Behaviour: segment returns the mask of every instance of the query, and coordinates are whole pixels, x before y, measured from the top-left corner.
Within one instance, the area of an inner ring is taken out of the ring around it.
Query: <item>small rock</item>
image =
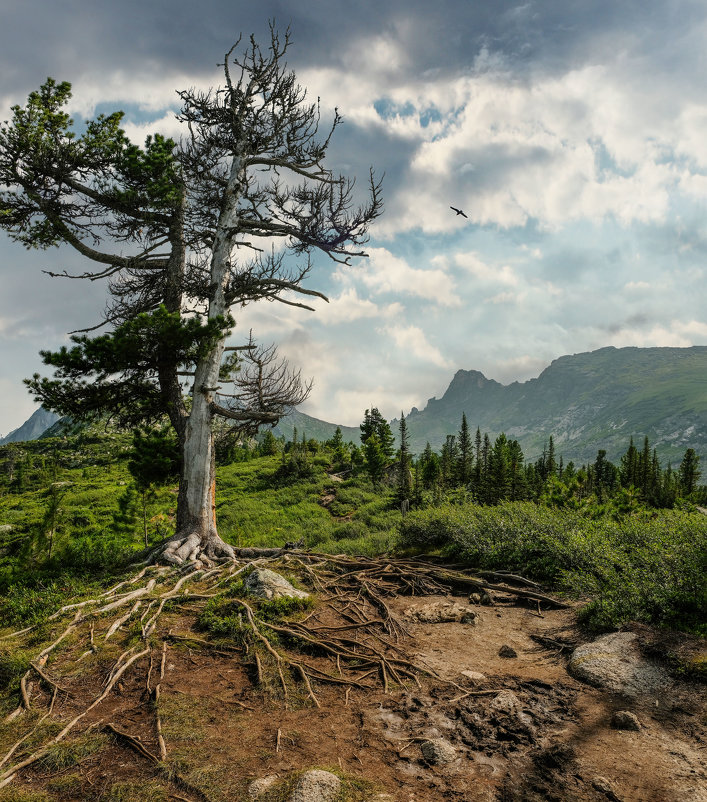
[[[620,802],[619,798],[616,794],[611,783],[605,778],[601,776],[597,776],[592,781],[593,788],[604,795],[613,802]]]
[[[429,763],[435,765],[449,763],[455,760],[457,756],[456,750],[451,743],[441,738],[425,740],[421,744],[421,750],[423,758]]]
[[[510,646],[504,643],[499,650],[498,655],[504,658],[517,658],[517,652]]]
[[[309,598],[309,593],[296,589],[292,584],[279,574],[268,569],[256,569],[247,577],[244,584],[247,591],[252,595],[258,598],[263,598],[268,600],[285,597],[304,598]]]
[[[480,604],[481,602],[481,594],[479,593],[471,593],[468,598],[470,604]]]
[[[335,775],[329,772],[321,770],[311,770],[306,772],[301,776],[288,799],[288,802],[333,802],[338,796],[341,790],[341,780]]]
[[[472,625],[476,623],[477,614],[471,607],[451,602],[440,601],[434,602],[418,607],[409,609],[405,614],[408,619],[422,623],[436,624],[440,623],[459,622]]]
[[[516,695],[511,691],[507,690],[502,690],[496,695],[490,703],[490,707],[495,710],[503,713],[516,715],[522,711],[522,706],[520,701]]]
[[[528,733],[534,732],[533,725],[531,719],[523,710],[523,705],[516,695],[511,690],[501,690],[493,699],[490,703],[490,708],[498,714],[512,719]]]
[[[640,723],[636,715],[629,711],[618,711],[613,714],[611,721],[611,726],[616,729],[635,731],[640,731],[641,727]]]
[[[261,796],[273,786],[276,784],[279,778],[278,775],[268,775],[268,776],[254,780],[248,785],[248,794],[251,799],[257,799]]]
[[[469,680],[475,685],[483,683],[486,680],[486,676],[482,673],[470,670],[463,670],[459,673],[464,677]]]

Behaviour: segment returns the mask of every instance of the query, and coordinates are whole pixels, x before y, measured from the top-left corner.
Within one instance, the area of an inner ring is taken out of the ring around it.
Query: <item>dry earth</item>
[[[384,799],[408,802],[463,800],[470,802],[606,802],[700,802],[707,799],[706,747],[707,719],[703,686],[678,680],[662,694],[629,699],[591,687],[571,677],[566,668],[570,645],[586,640],[574,626],[573,611],[541,609],[519,604],[513,597],[496,594],[493,606],[476,605],[476,623],[415,623],[409,611],[439,601],[466,602],[463,598],[395,596],[387,604],[408,632],[388,641],[390,650],[429,670],[436,678],[420,675],[420,681],[361,689],[350,684],[313,683],[319,708],[302,687],[285,702],[276,683],[257,685],[251,656],[203,644],[204,634],[194,629],[196,600],[186,600],[179,610],[166,611],[152,640],[166,642],[163,679],[159,682],[161,650],[157,648],[130,666],[109,696],[86,715],[67,744],[79,744],[76,761],[40,761],[25,768],[0,793],[0,799],[23,799],[19,792],[44,791],[50,800],[129,802],[133,800],[247,800],[249,783],[271,774],[283,779],[312,766],[334,770],[346,778],[347,799]],[[51,717],[66,722],[96,698],[124,644],[108,645],[89,659],[79,660],[86,643],[70,637],[66,646],[49,661],[44,672],[61,685]],[[452,761],[435,765],[423,756],[423,743],[441,738],[453,747]],[[4,726],[2,754],[39,716],[31,712]],[[612,714],[627,709],[639,717],[640,731],[613,729]],[[152,688],[160,682],[159,713],[168,760],[160,762]],[[53,690],[46,681],[33,688],[32,708],[44,712]],[[321,604],[309,622],[313,627],[331,625],[331,608]],[[311,655],[310,660],[336,675],[334,661]],[[500,657],[502,646],[511,646],[516,657]],[[99,743],[80,752],[81,739]]]

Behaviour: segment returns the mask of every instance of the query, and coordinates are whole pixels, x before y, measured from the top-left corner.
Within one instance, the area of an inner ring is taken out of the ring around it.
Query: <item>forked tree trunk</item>
[[[199,360],[195,371],[192,407],[186,422],[183,441],[183,460],[180,490],[177,531],[160,556],[163,561],[182,564],[185,560],[231,558],[235,557],[233,548],[222,540],[218,534],[215,516],[215,460],[212,425],[214,396],[217,388],[226,334]],[[241,159],[234,156],[214,240],[211,264],[210,285],[212,292],[209,302],[208,319],[226,318],[228,311],[226,296],[226,284],[228,279],[233,231],[237,230],[238,202],[244,179]]]

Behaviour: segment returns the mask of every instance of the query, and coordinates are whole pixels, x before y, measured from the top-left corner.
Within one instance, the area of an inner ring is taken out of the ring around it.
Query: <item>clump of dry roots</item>
[[[419,685],[422,674],[444,683],[432,670],[408,660],[400,642],[408,633],[388,603],[396,596],[500,591],[536,605],[564,606],[538,591],[533,582],[507,573],[471,574],[416,560],[389,560],[271,549],[241,549],[237,559],[212,567],[176,566],[149,566],[94,598],[63,606],[42,624],[52,630],[50,641],[35,657],[20,682],[20,703],[5,721],[18,719],[31,710],[43,715],[0,759],[0,789],[74,731],[101,726],[118,740],[160,766],[168,757],[158,707],[168,644],[184,640],[219,653],[239,651],[252,668],[256,684],[276,688],[285,706],[292,703],[292,692],[320,707],[316,686],[333,685],[344,688],[347,705],[350,690],[382,687],[387,694],[392,686]],[[260,615],[258,600],[233,594],[234,583],[253,567],[265,565],[295,576],[314,593],[316,604],[307,617],[273,621]],[[153,748],[100,716],[100,708],[127,672],[145,672],[143,700],[154,708]],[[223,597],[240,612],[248,636],[235,645],[198,637],[191,631],[176,632],[170,624],[170,614],[176,611],[183,625],[185,615],[197,616],[210,600]],[[59,659],[70,642],[73,665],[110,654],[119,637],[126,647],[104,672],[103,685],[88,703],[77,704],[69,687],[72,675],[60,673],[68,661]],[[60,732],[29,753],[23,748],[46,719],[62,725]],[[21,648],[37,636],[32,627],[0,636],[0,640]]]

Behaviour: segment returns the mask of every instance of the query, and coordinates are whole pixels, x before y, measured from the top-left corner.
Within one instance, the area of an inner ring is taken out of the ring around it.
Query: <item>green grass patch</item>
[[[115,783],[105,792],[100,797],[100,802],[167,802],[171,796],[163,785],[156,781],[149,781],[145,782],[121,782]]]
[[[94,732],[83,734],[75,738],[52,745],[38,762],[38,766],[47,771],[59,771],[77,765],[84,759],[96,753],[110,743],[110,737],[103,733]]]
[[[53,802],[53,798],[45,792],[36,790],[24,789],[16,787],[11,787],[0,790],[0,802]]]

